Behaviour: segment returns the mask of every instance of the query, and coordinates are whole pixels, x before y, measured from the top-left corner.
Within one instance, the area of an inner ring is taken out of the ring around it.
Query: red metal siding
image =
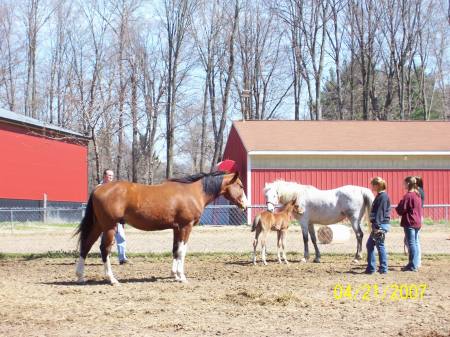
[[[12,125],[0,123],[0,152],[2,159],[0,167],[0,198],[34,200],[43,200],[43,194],[47,192],[48,200],[58,201],[85,202],[87,197],[87,145],[74,144],[42,137],[36,134],[31,134],[28,130]]]
[[[235,161],[237,165],[239,172],[242,183],[243,182],[246,192],[247,190],[247,154],[243,144],[234,126],[232,126],[228,139],[222,160],[230,159]]]
[[[387,181],[388,187],[388,191],[392,203],[395,204],[400,200],[404,193],[403,184],[403,180],[406,176],[413,175],[418,175],[423,177],[426,196],[425,204],[450,204],[450,170],[361,170],[346,170],[326,169],[316,170],[274,169],[252,169],[252,204],[265,204],[263,190],[265,182],[271,182],[277,179],[282,179],[288,181],[294,181],[302,184],[313,185],[320,189],[332,189],[340,186],[349,184],[368,187],[371,179],[376,176],[381,176]],[[444,210],[437,211],[427,210],[425,216],[430,216],[432,211],[435,218],[439,217],[444,218]]]

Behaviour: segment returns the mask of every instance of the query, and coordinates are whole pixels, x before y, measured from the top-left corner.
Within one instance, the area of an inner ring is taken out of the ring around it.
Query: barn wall
[[[235,160],[236,164],[239,171],[240,178],[243,184],[247,193],[247,153],[243,144],[234,126],[232,126],[228,139],[222,160],[228,160],[226,159]]]
[[[0,198],[5,199],[38,200],[42,200],[45,192],[48,196],[48,200],[53,201],[85,202],[87,198],[87,149],[85,145],[76,144],[45,138],[15,125],[0,123],[0,153],[2,157],[0,168]]]
[[[425,204],[450,204],[450,169],[434,170],[384,169],[358,169],[352,170],[335,169],[252,169],[252,204],[265,204],[263,189],[265,183],[280,179],[316,186],[321,189],[332,189],[343,185],[350,184],[368,187],[371,179],[376,176],[381,176],[387,181],[388,187],[388,193],[391,199],[391,204],[396,204],[400,200],[404,193],[403,186],[403,179],[409,175],[418,175],[423,177],[426,196]],[[432,218],[444,218],[444,210],[440,209]],[[429,216],[433,211],[426,210],[426,216]]]

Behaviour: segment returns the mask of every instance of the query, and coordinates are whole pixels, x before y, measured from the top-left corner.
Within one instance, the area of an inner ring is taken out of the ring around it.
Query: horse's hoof
[[[267,262],[265,260],[263,263],[264,266],[267,266]]]
[[[312,261],[315,263],[320,263],[320,259],[316,258]]]
[[[176,281],[182,283],[186,284],[187,282],[188,284],[187,278],[183,275],[181,276],[177,276]]]
[[[83,285],[81,284],[86,284],[87,282],[87,281],[84,277],[80,277],[77,279],[77,283]]]
[[[307,262],[306,258],[303,258],[299,261],[302,263],[306,263]]]
[[[356,259],[355,258],[352,262],[352,263],[357,264],[359,264],[360,260]]]
[[[116,279],[111,279],[110,282],[111,286],[119,286],[120,284],[118,280]]]

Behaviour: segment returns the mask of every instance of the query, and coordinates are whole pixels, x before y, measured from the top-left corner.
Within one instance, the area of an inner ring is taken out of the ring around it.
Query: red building
[[[376,176],[382,176],[388,183],[388,190],[392,203],[397,203],[403,195],[403,178],[409,175],[419,175],[423,177],[426,196],[425,205],[450,205],[450,122],[429,122],[413,121],[409,122],[389,121],[235,121],[232,126],[223,158],[236,161],[238,169],[245,185],[248,198],[253,205],[264,204],[263,190],[265,183],[279,179],[312,185],[322,189],[330,189],[349,184],[368,187],[371,179]],[[435,208],[426,208],[426,216],[438,219],[448,218],[449,207],[443,206]]]
[[[78,133],[31,118],[2,109],[0,109],[0,152],[2,159],[0,167],[0,207],[42,207],[45,194],[48,201],[47,205],[69,207],[77,206],[87,201],[87,170],[88,138]]]

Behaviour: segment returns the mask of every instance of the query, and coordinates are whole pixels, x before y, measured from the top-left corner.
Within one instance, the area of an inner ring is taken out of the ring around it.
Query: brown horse
[[[129,224],[135,228],[148,231],[170,229],[174,230],[172,275],[177,281],[186,282],[184,271],[184,262],[187,249],[187,243],[193,226],[198,223],[206,205],[218,197],[223,196],[230,201],[244,210],[248,206],[242,183],[239,178],[238,174],[227,174],[223,172],[215,172],[207,174],[202,173],[179,179],[172,179],[158,185],[144,185],[121,181],[108,183],[100,186],[92,193],[89,199],[84,217],[81,222],[77,231],[79,235],[80,255],[76,269],[76,273],[79,282],[85,282],[84,273],[85,260],[89,250],[103,232],[100,249],[106,277],[112,285],[119,283],[113,274],[109,257],[115,234],[117,223],[121,222]]]
[[[264,211],[257,215],[254,219],[251,231],[255,231],[255,238],[253,244],[254,251],[253,252],[253,264],[256,264],[256,251],[260,234],[262,234],[261,241],[261,255],[264,266],[267,265],[266,258],[266,240],[267,236],[270,231],[277,231],[277,252],[278,262],[281,263],[280,249],[281,247],[283,259],[287,265],[288,263],[285,252],[285,245],[286,235],[290,222],[293,220],[299,215],[303,214],[303,210],[297,205],[296,198],[283,207],[277,214],[269,211]]]

